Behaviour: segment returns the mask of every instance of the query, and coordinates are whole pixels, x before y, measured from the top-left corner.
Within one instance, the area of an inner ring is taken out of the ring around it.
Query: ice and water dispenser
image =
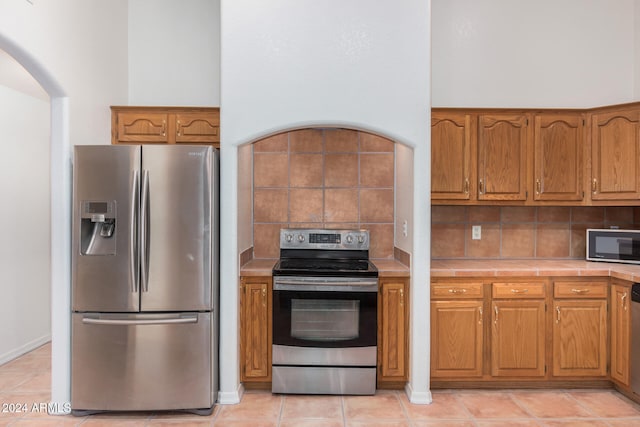
[[[81,218],[80,249],[82,255],[116,255],[116,239],[117,235],[116,222],[117,217],[115,200],[111,201],[81,201]]]

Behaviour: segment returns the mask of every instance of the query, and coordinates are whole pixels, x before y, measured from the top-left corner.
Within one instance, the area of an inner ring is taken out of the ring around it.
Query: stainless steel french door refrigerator
[[[74,414],[116,410],[188,410],[203,414],[210,413],[217,398],[218,332],[218,152],[211,147],[187,145],[153,146],[75,146],[73,179],[71,407]]]

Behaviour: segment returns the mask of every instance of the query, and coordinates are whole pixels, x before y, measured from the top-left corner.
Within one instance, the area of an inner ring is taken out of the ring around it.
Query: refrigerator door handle
[[[106,319],[90,317],[83,317],[82,324],[105,325],[132,326],[139,325],[155,325],[178,324],[190,324],[199,322],[198,321],[197,313],[192,315],[176,317],[166,318],[140,319],[118,319],[106,318]]]
[[[139,260],[139,254],[137,250],[137,234],[138,230],[137,227],[139,207],[139,170],[134,172],[131,196],[130,223],[130,276],[132,291],[132,293],[137,293],[139,290],[139,276],[138,272]]]
[[[141,270],[142,288],[143,292],[148,292],[149,257],[149,247],[148,249],[149,237],[148,229],[149,223],[149,170],[143,170],[142,185],[141,210],[140,226]]]

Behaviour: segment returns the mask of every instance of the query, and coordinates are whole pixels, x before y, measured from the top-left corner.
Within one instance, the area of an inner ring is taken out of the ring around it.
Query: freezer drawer
[[[119,314],[73,313],[72,324],[72,358],[71,405],[73,411],[146,410],[210,409],[215,401],[216,381],[213,375],[214,360],[212,356],[212,313],[197,313],[143,314]]]

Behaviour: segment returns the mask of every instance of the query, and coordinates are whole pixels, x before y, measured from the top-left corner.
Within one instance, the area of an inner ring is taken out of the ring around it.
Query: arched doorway
[[[70,317],[58,314],[70,312],[70,219],[71,183],[71,151],[68,133],[68,100],[65,92],[57,80],[46,67],[22,47],[0,33],[0,48],[19,63],[40,85],[50,98],[50,134],[49,138],[50,192],[50,216],[40,220],[50,222],[50,285],[51,299],[52,375],[51,402],[56,403],[61,412],[68,410],[66,404],[70,399]]]

